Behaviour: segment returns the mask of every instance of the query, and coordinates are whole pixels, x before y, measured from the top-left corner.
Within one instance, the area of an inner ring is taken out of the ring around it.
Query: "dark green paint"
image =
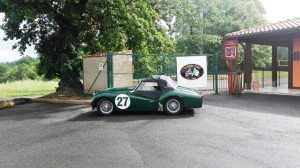
[[[134,91],[135,87],[128,87],[124,88],[115,88],[109,89],[102,91],[95,92],[94,95],[91,105],[95,109],[97,105],[97,102],[103,98],[106,98],[112,101],[115,107],[114,106],[115,111],[158,111],[160,108],[160,104],[162,108],[165,101],[170,98],[174,97],[178,98],[183,102],[184,106],[186,109],[197,108],[201,108],[203,103],[202,99],[201,98],[202,95],[190,89],[178,87],[176,89],[168,91],[164,91],[157,100],[155,99],[151,99],[144,97],[140,95],[136,92]],[[115,104],[115,98],[120,94],[125,94],[129,97],[131,102],[130,106],[126,109],[122,110],[118,108]]]

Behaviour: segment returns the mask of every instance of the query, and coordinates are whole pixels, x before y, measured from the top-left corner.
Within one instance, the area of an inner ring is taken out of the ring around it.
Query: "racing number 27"
[[[126,108],[127,105],[128,97],[117,97],[117,102],[118,100],[117,106],[120,107],[121,106],[125,106]]]
[[[120,109],[127,109],[130,105],[131,102],[129,97],[125,94],[122,94],[118,95],[115,99],[115,105]]]

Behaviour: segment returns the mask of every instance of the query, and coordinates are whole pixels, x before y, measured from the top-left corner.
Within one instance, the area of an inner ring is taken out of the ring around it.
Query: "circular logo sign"
[[[181,76],[186,79],[189,80],[195,80],[199,78],[203,75],[204,71],[202,67],[200,65],[194,64],[188,64],[184,66],[183,66],[180,71]]]
[[[125,94],[122,94],[118,95],[115,99],[115,105],[120,109],[126,109],[130,106],[131,102],[129,97]]]

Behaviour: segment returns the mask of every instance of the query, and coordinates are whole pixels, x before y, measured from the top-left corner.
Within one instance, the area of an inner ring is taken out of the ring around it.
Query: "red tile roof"
[[[106,57],[107,55],[107,53],[97,53],[99,54],[85,55],[84,58],[100,57]]]
[[[292,30],[299,29],[300,31],[300,17],[296,17],[296,18],[283,21],[275,23],[272,23],[265,26],[262,26],[246,29],[230,33],[225,34],[225,38],[231,38],[247,36],[254,35],[271,33],[276,32]]]
[[[83,57],[85,58],[100,57],[106,57],[107,55],[107,53],[96,53],[98,54],[86,55]],[[116,55],[117,54],[121,54],[132,53],[132,51],[130,50],[125,51],[113,52],[112,54]]]

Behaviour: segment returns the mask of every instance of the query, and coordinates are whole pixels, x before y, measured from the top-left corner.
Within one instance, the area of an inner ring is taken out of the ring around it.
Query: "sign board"
[[[104,64],[103,63],[99,63],[99,71],[103,71],[104,69]]]
[[[179,86],[181,86],[190,88],[194,88],[207,87],[207,57],[205,56],[186,56],[184,57],[176,57],[177,67],[177,81]]]
[[[237,60],[238,56],[238,40],[225,40],[224,43],[224,60]]]

